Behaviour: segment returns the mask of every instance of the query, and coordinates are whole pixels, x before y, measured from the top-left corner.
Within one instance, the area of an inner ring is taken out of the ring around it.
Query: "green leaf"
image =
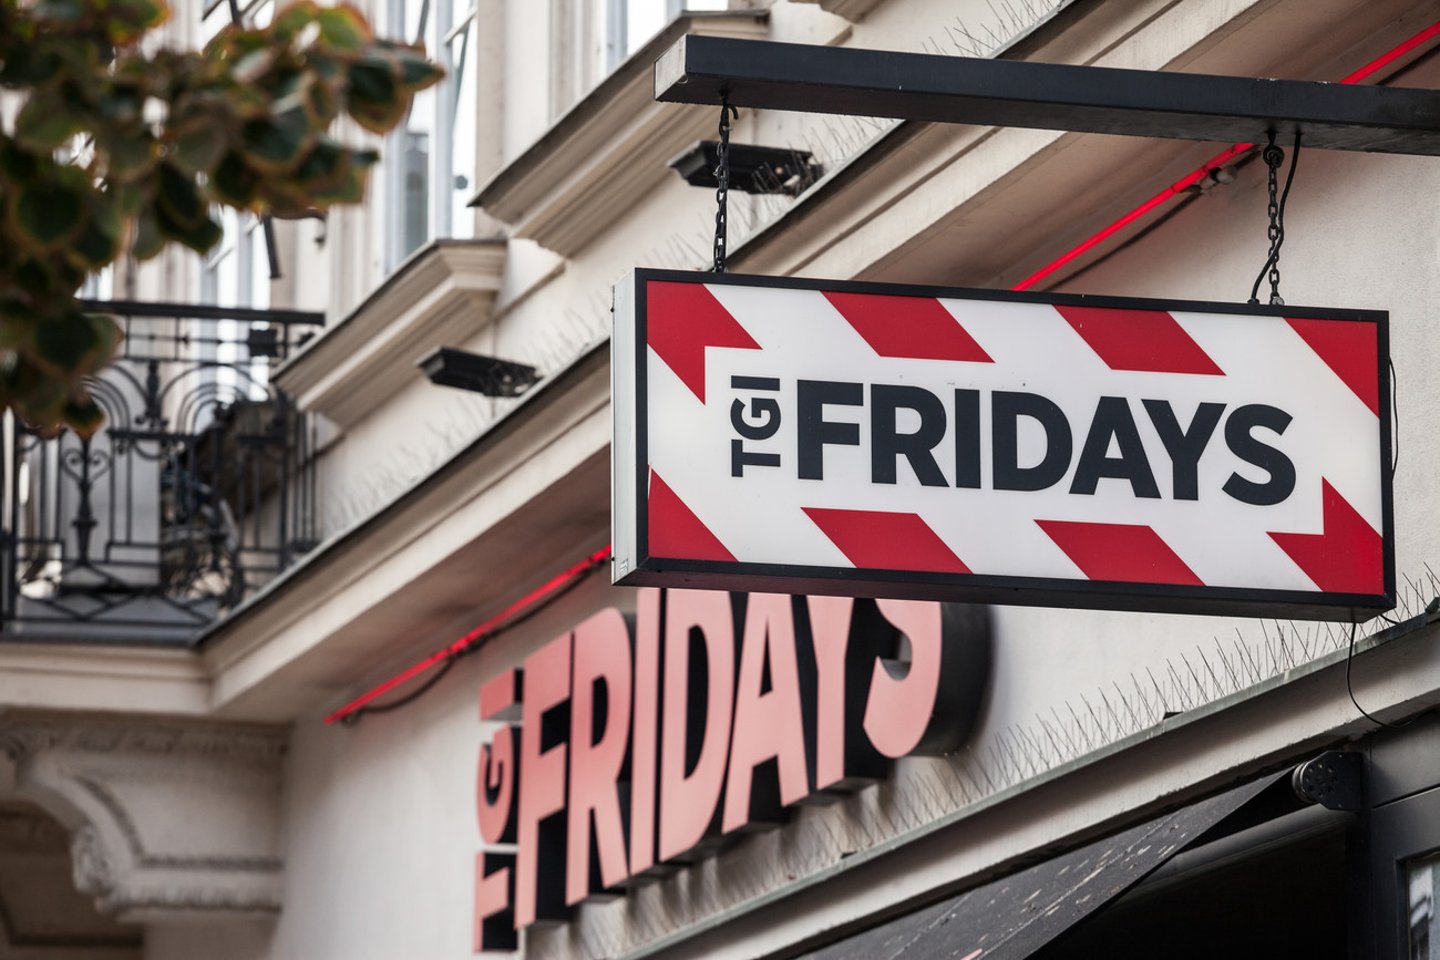
[[[404,47],[399,47],[395,52],[396,58],[400,66],[400,84],[403,92],[411,94],[435,85],[443,79],[445,70],[425,57],[423,49]]]
[[[183,223],[172,219],[163,202],[155,205],[155,223],[161,233],[166,237],[179,242],[202,254],[207,252],[219,243],[223,238],[223,228],[206,216],[202,216],[197,224]]]
[[[131,254],[138,262],[152,259],[162,251],[166,242],[166,236],[161,230],[154,214],[147,210],[137,218],[131,250]]]
[[[99,114],[116,123],[126,124],[135,122],[141,118],[145,94],[141,85],[133,83],[116,82],[109,90],[101,91],[96,98],[96,104]]]
[[[399,75],[398,66],[392,57],[372,53],[356,60],[350,66],[347,92],[350,97],[358,97],[371,102],[390,101],[398,95]]]
[[[249,164],[267,173],[284,173],[293,170],[302,160],[316,138],[303,106],[296,104],[291,108],[268,119],[251,121],[244,126],[242,134],[242,149]]]
[[[212,194],[220,201],[233,207],[244,209],[250,208],[256,198],[260,181],[259,175],[245,163],[244,159],[234,151],[230,151],[223,157],[210,179],[209,184]]]
[[[113,358],[121,339],[120,328],[109,317],[84,313],[74,306],[51,317],[42,318],[34,325],[30,348],[26,353],[41,371],[52,375],[70,378],[88,375],[99,370]]]
[[[359,59],[350,65],[346,89],[348,112],[360,125],[371,132],[384,133],[392,129],[403,119],[408,108],[408,98],[401,95],[398,66],[393,59],[384,56],[370,55]]]
[[[0,306],[0,351],[13,351],[29,342],[35,320],[34,311],[27,308],[17,302],[11,302]],[[4,362],[3,356],[0,356],[0,365]]]
[[[79,235],[65,250],[70,259],[89,272],[94,272],[114,261],[120,252],[123,222],[118,208],[108,198],[92,203],[90,219]]]
[[[310,154],[297,172],[297,181],[317,206],[328,206],[335,203],[356,203],[363,200],[366,181],[366,166],[356,164],[351,151],[332,142],[319,144]]]
[[[324,42],[337,49],[349,52],[356,52],[373,38],[368,24],[363,15],[356,9],[348,4],[340,4],[334,7],[318,10],[316,17],[320,30],[320,35]]]
[[[10,223],[17,236],[41,251],[55,250],[76,239],[88,219],[87,200],[88,188],[82,182],[80,189],[58,177],[19,184],[10,209]]]
[[[315,20],[319,7],[311,0],[299,0],[286,6],[273,18],[270,31],[277,40],[287,44],[292,38]]]
[[[18,142],[29,149],[37,152],[48,153],[65,144],[81,129],[81,119],[68,109],[68,105],[51,91],[41,90],[32,94],[18,115],[15,125],[15,135]]]
[[[314,215],[317,211],[314,201],[304,189],[291,178],[272,178],[261,185],[259,206],[267,210],[277,218],[286,219],[296,219]]]
[[[5,362],[0,365],[0,392],[7,396],[19,416],[34,428],[53,429],[62,423],[64,406],[69,399],[70,386],[67,379],[42,372],[24,354],[16,353],[5,357]]]
[[[108,0],[108,15],[104,21],[110,39],[118,44],[128,44],[137,41],[147,31],[162,25],[169,18],[169,9],[164,0]]]
[[[211,173],[228,149],[229,144],[222,125],[212,121],[200,120],[189,124],[186,128],[177,132],[170,156],[177,166],[190,173]]]
[[[208,220],[206,207],[193,177],[188,176],[166,162],[159,167],[157,209],[181,231],[189,231],[197,229]]]
[[[90,394],[82,389],[77,395],[73,395],[66,401],[61,414],[65,424],[82,438],[91,438],[105,422],[105,414]]]
[[[246,54],[238,60],[232,70],[232,75],[239,84],[249,85],[257,83],[274,65],[278,57],[278,51],[273,47],[266,47],[254,50]]]
[[[66,255],[74,262],[88,271],[94,272],[113,262],[119,252],[119,240],[108,236],[101,230],[97,229],[93,222],[86,225],[74,241],[65,248]]]
[[[18,87],[42,85],[49,82],[59,75],[64,66],[63,62],[51,47],[39,47],[29,44],[18,44],[10,49],[0,66],[0,79],[5,85]]]
[[[326,184],[339,178],[342,173],[342,167],[347,161],[346,150],[336,142],[327,138],[318,143],[306,156],[295,172],[295,179],[305,187],[311,190],[323,188]]]
[[[107,185],[106,192],[114,204],[122,223],[126,220],[136,216],[149,197],[146,190],[137,185],[112,182]]]
[[[328,188],[318,197],[330,204],[357,204],[363,202],[367,188],[369,171],[367,167],[351,162],[345,166],[342,179],[334,185]]]
[[[136,182],[152,171],[157,157],[157,143],[148,131],[131,132],[122,130],[104,133],[97,136],[97,145],[105,156],[107,173],[110,178],[124,182]]]
[[[30,181],[39,176],[39,161],[36,156],[22,149],[10,139],[0,133],[0,177],[17,184]]]

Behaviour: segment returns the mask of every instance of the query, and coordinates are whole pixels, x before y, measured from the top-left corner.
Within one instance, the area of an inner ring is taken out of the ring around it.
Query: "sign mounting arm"
[[[1440,91],[1166,72],[932,55],[690,35],[680,39],[655,63],[655,99],[665,102],[719,105],[725,89],[732,104],[742,107],[1191,140],[1255,142],[1272,130],[1283,140],[1302,132],[1307,148],[1440,156]]]

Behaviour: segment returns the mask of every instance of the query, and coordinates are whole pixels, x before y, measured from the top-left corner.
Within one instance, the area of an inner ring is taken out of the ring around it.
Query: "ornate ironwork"
[[[3,513],[0,517],[0,619],[9,638],[184,642],[316,544],[317,536],[316,486],[311,472],[314,427],[271,382],[268,374],[323,323],[322,314],[158,303],[89,302],[86,307],[115,316],[125,329],[124,354],[90,386],[108,421],[91,439],[67,431],[47,437],[8,416],[4,426]]]

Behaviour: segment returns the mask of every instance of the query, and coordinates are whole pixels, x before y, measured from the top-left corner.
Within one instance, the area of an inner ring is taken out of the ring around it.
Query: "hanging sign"
[[[533,924],[564,921],[585,900],[614,898],[631,885],[697,861],[741,834],[782,824],[793,806],[856,790],[885,776],[892,760],[913,754],[940,755],[962,746],[976,721],[989,674],[989,612],[983,607],[925,602],[641,589],[633,619],[614,608],[602,610],[530,654],[520,668],[502,672],[481,687],[479,717],[491,725],[480,751],[476,785],[477,821],[486,848],[476,858],[474,947],[478,951],[515,950],[518,931]]]
[[[1036,294],[641,270],[616,286],[613,349],[615,582],[1198,613],[1360,619],[1393,606],[1394,572],[1390,477],[1387,314],[1383,312]]]

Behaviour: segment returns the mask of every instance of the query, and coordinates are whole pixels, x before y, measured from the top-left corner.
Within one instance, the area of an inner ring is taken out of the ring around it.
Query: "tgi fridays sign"
[[[475,950],[514,950],[519,930],[538,922],[564,920],[574,906],[678,869],[748,832],[781,824],[791,806],[862,787],[885,775],[891,760],[909,755],[950,753],[964,742],[974,723],[989,672],[989,628],[985,607],[902,601],[640,589],[634,616],[605,608],[481,686],[480,719],[498,722],[480,750],[476,793],[479,829],[487,848],[476,857]]]
[[[1394,605],[1386,314],[1378,312],[1046,295],[639,270],[616,287],[613,349],[615,582],[1182,612],[1360,619]]]

